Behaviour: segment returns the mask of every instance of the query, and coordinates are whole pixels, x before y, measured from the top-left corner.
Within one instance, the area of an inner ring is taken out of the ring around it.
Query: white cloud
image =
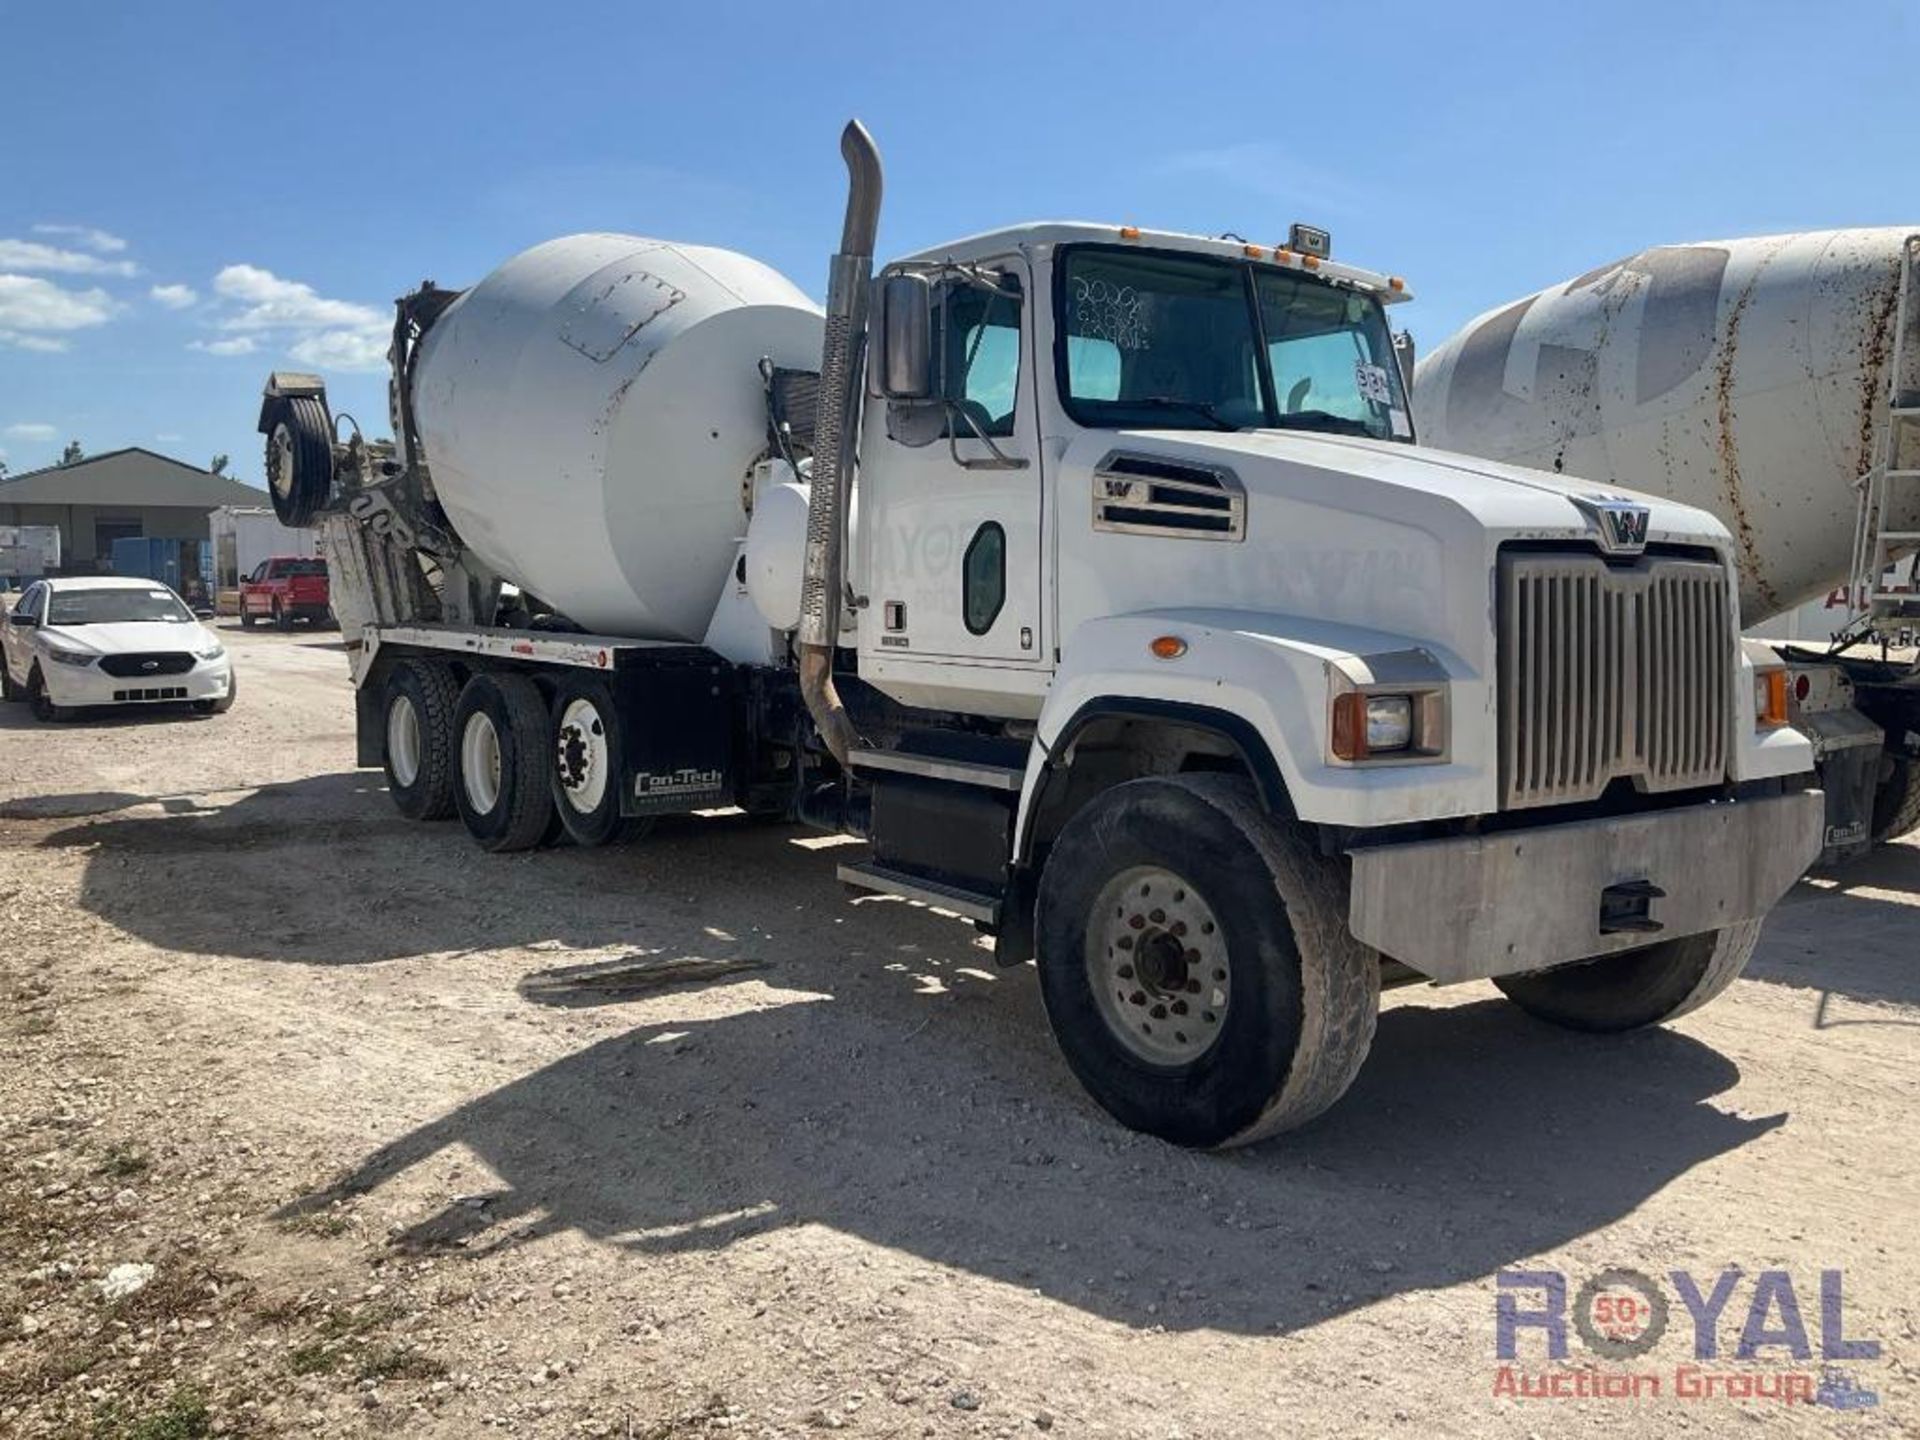
[[[157,443],[174,443],[183,441],[185,437],[181,434],[170,432],[159,432],[153,437]]]
[[[166,284],[151,287],[149,294],[154,301],[166,308],[176,310],[186,309],[197,303],[199,296],[193,288],[184,284]]]
[[[0,237],[0,268],[17,271],[75,274],[130,276],[138,273],[138,266],[129,260],[108,260],[98,255],[78,250],[63,249],[36,241]]]
[[[127,242],[120,237],[99,228],[81,225],[40,223],[32,227],[35,233],[68,238],[91,250],[101,253],[118,253],[127,249]]]
[[[70,349],[70,342],[64,339],[0,329],[0,346],[9,346],[25,351],[44,353],[61,353]]]
[[[18,422],[7,426],[3,432],[7,438],[38,443],[51,441],[57,437],[58,431],[54,425],[40,422]]]
[[[219,322],[219,328],[229,333],[231,339],[195,345],[212,353],[250,353],[256,335],[267,345],[284,345],[290,357],[322,369],[376,371],[384,367],[391,325],[382,311],[372,306],[322,296],[306,283],[285,279],[259,266],[238,264],[226,266],[214,277],[213,290],[220,299],[238,306]],[[245,349],[237,348],[241,340],[249,341]]]
[[[253,353],[256,348],[256,340],[250,336],[234,336],[211,341],[192,341],[187,348],[219,356],[233,356]]]
[[[331,330],[304,337],[292,345],[290,352],[293,358],[322,370],[330,369],[373,372],[385,369],[390,337],[383,327],[376,330]]]
[[[34,332],[66,332],[100,325],[111,319],[121,307],[103,289],[69,290],[42,278],[0,273],[0,340],[28,349],[65,348],[59,342],[40,337],[37,342]]]

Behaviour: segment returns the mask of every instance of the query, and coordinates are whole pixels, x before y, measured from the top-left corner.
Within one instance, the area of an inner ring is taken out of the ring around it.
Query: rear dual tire
[[[405,661],[395,666],[386,685],[383,713],[383,763],[390,794],[397,809],[409,819],[427,821],[447,819],[456,814],[453,789],[454,717],[460,694],[460,685],[447,664],[431,661]]]
[[[645,834],[653,820],[620,815],[624,751],[616,704],[605,683],[588,677],[562,677],[550,704],[532,678],[515,672],[481,672],[461,685],[447,662],[419,659],[397,663],[386,682],[381,722],[383,767],[394,805],[411,820],[439,820],[458,814],[475,840],[488,850],[512,851],[568,839],[587,848],[622,843]]]
[[[580,846],[593,847],[624,843],[644,835],[652,826],[652,817],[626,817],[621,814],[624,738],[611,690],[598,680],[568,677],[557,688],[551,708],[553,764],[551,774],[554,807],[568,836]]]

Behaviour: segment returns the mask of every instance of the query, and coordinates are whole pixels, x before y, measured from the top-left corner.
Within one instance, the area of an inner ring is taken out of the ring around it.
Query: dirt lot
[[[680,823],[627,850],[484,856],[456,825],[410,826],[352,761],[350,694],[336,636],[231,632],[242,697],[230,716],[35,725],[17,705],[0,714],[0,1425],[5,1435],[795,1435],[1442,1435],[1805,1431],[1915,1434],[1920,1263],[1920,846],[1896,846],[1839,880],[1804,884],[1775,918],[1745,982],[1673,1029],[1594,1044],[1536,1026],[1483,986],[1390,995],[1370,1065],[1347,1100],[1306,1132],[1246,1153],[1196,1156],[1121,1132],[1083,1098],[1050,1043],[1030,970],[999,973],[965,926],[899,902],[851,899],[832,882],[833,847],[801,831],[722,818]],[[1652,1374],[1658,1398],[1528,1398],[1495,1392],[1498,1272],[1563,1271],[1570,1292],[1608,1266],[1647,1272],[1671,1302],[1670,1329],[1640,1360],[1600,1362],[1574,1333],[1564,1367],[1546,1365],[1541,1331],[1522,1331],[1520,1375]],[[1828,1378],[1830,1398],[1879,1397],[1855,1409],[1673,1393],[1696,1340],[1669,1273],[1686,1270],[1706,1294],[1726,1267],[1740,1266],[1705,1373]],[[751,967],[667,992],[522,991],[533,971],[639,955],[742,961]],[[1764,1270],[1787,1272],[1813,1356],[1796,1361],[1779,1296],[1756,1323],[1777,1341],[1744,1361],[1734,1351]],[[1821,1271],[1842,1271],[1845,1339],[1879,1341],[1879,1358],[1822,1363]],[[110,1301],[102,1283],[121,1265],[155,1267],[143,1289]]]

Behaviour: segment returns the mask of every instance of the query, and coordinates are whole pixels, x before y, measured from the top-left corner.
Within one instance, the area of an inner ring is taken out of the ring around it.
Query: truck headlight
[[[208,661],[219,659],[226,653],[222,644],[217,641],[212,641],[206,647],[197,649],[193,652],[198,659]]]
[[[1329,748],[1335,760],[1348,763],[1443,759],[1446,751],[1446,696],[1442,689],[1413,692],[1370,693],[1351,690],[1337,694],[1333,700]]]
[[[1411,744],[1413,724],[1413,701],[1411,696],[1401,695],[1367,696],[1365,706],[1365,742],[1368,753],[1373,754],[1404,749]]]
[[[59,663],[71,666],[80,667],[91,665],[97,656],[91,653],[67,650],[50,646],[47,652],[51,659]]]

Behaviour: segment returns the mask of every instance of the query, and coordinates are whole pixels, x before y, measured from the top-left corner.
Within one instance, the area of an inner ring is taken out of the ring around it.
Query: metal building
[[[140,447],[130,447],[0,479],[0,526],[57,524],[61,532],[63,568],[73,574],[109,568],[115,540],[132,537],[204,542],[210,539],[209,512],[220,506],[264,504],[264,491]]]

